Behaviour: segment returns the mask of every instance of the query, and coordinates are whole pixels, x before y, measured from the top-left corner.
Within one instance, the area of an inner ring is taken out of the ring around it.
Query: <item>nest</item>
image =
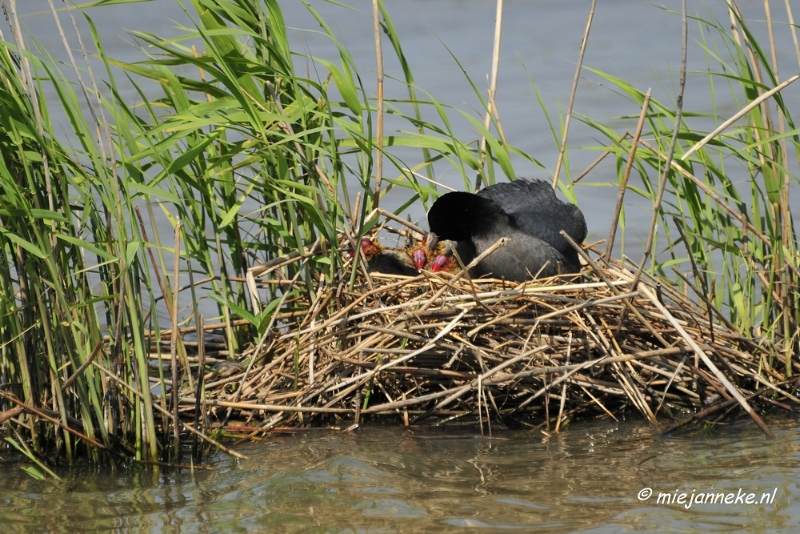
[[[261,341],[238,357],[240,364],[222,378],[206,377],[204,411],[223,422],[232,420],[255,433],[278,426],[318,424],[350,425],[369,420],[403,423],[464,421],[482,425],[558,425],[577,416],[618,418],[633,411],[652,422],[666,418],[678,424],[711,416],[721,418],[741,407],[769,434],[750,402],[764,393],[776,393],[795,403],[798,399],[779,387],[787,378],[769,365],[776,354],[734,331],[732,327],[672,288],[645,277],[637,282],[633,273],[617,263],[598,265],[593,260],[580,275],[514,284],[498,280],[471,279],[465,274],[423,273],[416,277],[391,276],[346,269],[337,284],[306,289],[291,306],[304,312],[279,312]],[[184,398],[182,403],[199,403],[198,399]],[[781,403],[761,396],[762,402]]]

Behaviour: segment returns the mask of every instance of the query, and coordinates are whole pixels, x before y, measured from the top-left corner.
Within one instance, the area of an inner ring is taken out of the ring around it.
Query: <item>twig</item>
[[[402,170],[410,173],[416,177],[425,181],[437,187],[451,192],[456,190],[456,189],[446,185],[429,177],[416,172],[408,168],[403,168]]]
[[[675,161],[671,161],[672,168],[682,176],[688,179],[742,224],[743,228],[756,237],[769,249],[772,249],[773,243],[747,219],[746,215],[739,212],[727,204],[714,190],[701,180],[683,168]],[[666,156],[643,139],[640,143],[646,146],[656,155],[660,158],[666,160]],[[800,269],[790,262],[784,265],[793,273],[797,276],[800,276]]]
[[[557,187],[560,172],[563,162],[563,158],[565,153],[570,123],[579,80],[582,69],[582,65],[592,23],[596,4],[596,0],[592,0],[586,26],[581,44],[578,62],[577,64],[565,120],[564,131],[562,136],[558,159],[554,173],[553,188]]]
[[[783,82],[769,91],[762,94],[723,123],[713,131],[694,145],[685,153],[680,158],[681,161],[685,161],[695,152],[704,146],[713,139],[720,133],[726,129],[740,118],[789,85],[800,79],[800,73]]]
[[[382,208],[375,208],[365,219],[365,221],[368,221],[375,217],[378,214],[382,215],[399,223],[402,224],[416,232],[424,236],[427,232],[420,227],[398,216],[393,213]]]
[[[583,179],[587,175],[608,156],[615,152],[610,150],[606,150],[599,155],[595,160],[576,177],[574,178],[573,183],[577,183]],[[617,145],[621,144],[624,139],[631,135],[629,132],[625,132],[616,140],[615,144]]]
[[[644,99],[636,129],[632,140],[627,162],[619,188],[617,203],[615,208],[614,215],[611,219],[611,226],[606,246],[605,260],[608,262],[611,256],[616,234],[617,227],[622,209],[623,200],[627,187],[629,177],[635,158],[636,153],[649,106],[651,95],[651,89],[648,89]]]
[[[785,0],[785,5],[787,14],[788,24],[791,31],[793,42],[795,47],[795,51],[798,63],[798,67],[800,67],[800,43],[798,42],[797,31],[796,32],[797,26],[794,21],[793,14],[789,0]]]
[[[87,359],[83,363],[61,386],[60,391],[65,392],[70,385],[77,379],[94,360],[100,352],[100,350],[103,346],[103,342],[98,342]]]
[[[661,311],[687,343],[703,361],[708,368],[727,390],[742,406],[767,436],[774,439],[774,435],[757,413],[755,413],[744,398],[738,391],[719,370],[692,338],[686,332],[680,324],[647,288],[640,286],[640,292],[645,296]]]
[[[567,383],[568,382],[564,381],[562,388],[560,404],[559,409],[559,413],[556,421],[556,425],[554,430],[555,434],[559,432],[561,422],[564,411],[567,389]],[[570,330],[569,334],[569,338],[567,348],[566,363],[568,366],[570,360],[572,344],[572,333]]]
[[[499,69],[500,49],[502,27],[503,5],[503,0],[497,0],[496,5],[495,30],[494,35],[492,59],[492,69],[486,109],[486,113],[484,119],[484,129],[488,131],[492,120],[492,116],[497,114],[494,97],[496,92],[497,82],[497,77]],[[482,176],[484,164],[486,157],[486,137],[482,134],[480,144],[480,162],[476,176],[475,187],[477,191],[481,186]]]
[[[669,148],[666,157],[666,164],[660,177],[658,191],[653,206],[653,213],[643,256],[635,275],[633,288],[636,289],[643,270],[651,253],[660,210],[663,197],[671,170],[671,166],[681,126],[683,101],[686,81],[686,71],[688,48],[688,29],[686,7],[686,0],[682,0],[682,57],[679,81],[678,95],[676,103],[675,122]]]
[[[197,429],[199,426],[202,400],[205,393],[204,388],[205,366],[205,350],[204,337],[205,333],[203,327],[204,317],[202,314],[197,317],[198,337],[198,375],[195,394],[196,398],[193,426]],[[192,458],[199,458],[197,446],[197,435],[195,434],[192,447]],[[203,407],[203,418],[205,421],[205,410]],[[204,423],[202,428],[207,429]]]
[[[179,283],[180,251],[180,236],[181,222],[180,217],[177,217],[174,233],[174,241],[173,274],[172,310],[171,317],[172,321],[171,352],[171,371],[172,377],[171,394],[173,414],[173,433],[175,457],[179,463],[180,460],[180,439],[178,405],[178,391],[179,387],[178,374],[177,349],[179,337],[178,330],[178,316],[179,294],[177,290]]]
[[[24,411],[28,413],[36,415],[45,419],[97,448],[107,450],[113,451],[113,449],[107,449],[104,445],[81,432],[71,427],[57,417],[58,414],[51,411],[38,408],[27,404],[18,399],[14,396],[0,390],[0,397],[16,405]],[[52,417],[48,412],[54,413]]]
[[[589,264],[594,271],[608,286],[615,294],[619,295],[620,291],[608,279],[603,271],[573,239],[565,232],[561,229],[560,234]],[[644,317],[639,310],[638,311],[628,299],[622,301],[625,305],[641,322],[665,347],[669,347],[669,344],[653,326]]]
[[[246,459],[247,457],[224,446],[208,436],[187,424],[180,422],[185,429],[199,437],[213,446],[235,457],[242,459]],[[133,388],[118,377],[93,361],[94,366],[109,378],[137,397],[141,400],[142,396],[141,392]],[[152,405],[158,411],[167,416],[172,415],[166,410],[157,404]],[[195,399],[182,399],[181,402],[192,403]]]

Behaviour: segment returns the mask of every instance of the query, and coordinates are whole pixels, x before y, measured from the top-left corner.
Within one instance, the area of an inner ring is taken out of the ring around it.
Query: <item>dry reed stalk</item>
[[[178,392],[180,385],[178,378],[177,348],[179,343],[178,326],[178,316],[179,294],[177,290],[179,276],[180,254],[180,235],[181,221],[178,217],[174,231],[173,284],[171,313],[172,327],[171,345],[170,349],[172,381],[171,390],[171,405],[173,412],[173,434],[175,450],[180,451],[180,429],[178,412],[179,400],[179,396]]]
[[[205,419],[206,410],[203,401],[204,394],[205,358],[204,335],[203,325],[204,321],[204,315],[199,315],[197,320],[198,330],[198,375],[195,394],[196,398],[194,413],[193,427],[197,429],[200,425],[201,412],[203,417],[202,428],[206,430],[207,426]],[[199,460],[198,437],[196,433],[193,438],[192,449],[192,457]]]
[[[502,33],[503,0],[497,0],[496,5],[495,28],[493,43],[491,76],[488,90],[488,94],[486,112],[484,119],[484,129],[488,131],[494,116],[499,131],[501,132],[498,110],[496,109],[495,97],[497,86],[497,79],[499,68],[501,35]],[[482,135],[479,146],[480,160],[476,177],[475,186],[475,190],[479,189],[481,185],[481,180],[486,157],[486,137]],[[501,134],[504,143],[505,140]]]
[[[642,131],[649,107],[651,96],[651,89],[649,88],[644,99],[636,129],[631,142],[631,146],[621,182],[619,188],[618,196],[614,214],[611,219],[611,226],[607,240],[606,251],[604,258],[607,263],[610,260],[616,234],[617,227],[622,209],[623,201],[626,190],[629,177],[631,172]]]
[[[656,228],[666,187],[669,177],[680,130],[683,113],[683,99],[685,90],[688,47],[688,30],[686,4],[686,0],[682,0],[682,57],[674,121],[674,126],[666,156],[666,163],[659,179],[658,191],[653,204],[653,212],[643,256],[635,275],[634,289],[636,287],[649,257],[652,252]]]
[[[560,171],[563,164],[563,160],[566,149],[570,123],[574,107],[574,103],[583,62],[596,5],[596,0],[592,0],[586,25],[580,48],[579,56],[570,96],[564,127],[564,131],[562,136],[556,168],[554,172],[553,187],[555,189],[558,183]]]
[[[768,437],[774,438],[774,435],[755,411],[749,405],[742,395],[738,391],[727,379],[724,375],[700,348],[697,344],[663,306],[647,288],[643,287],[639,290],[649,298],[654,305],[669,319],[678,332],[686,341],[719,381],[721,382],[730,393],[741,405]]]
[[[793,14],[789,0],[785,0],[785,4],[787,15],[787,20],[789,24],[791,31],[793,42],[795,47],[795,51],[798,63],[798,67],[800,67],[800,43],[798,40],[796,29],[797,25],[795,24]]]
[[[604,151],[578,175],[574,178],[573,183],[578,183],[585,177],[607,157],[615,152],[611,150]],[[630,132],[625,132],[618,138],[614,144],[618,145],[622,143],[623,140],[630,136],[631,136]]]
[[[73,424],[82,428],[82,423],[69,417],[66,422],[61,420],[61,415],[58,411],[35,407],[25,403],[13,395],[0,390],[0,398],[18,406],[18,409],[11,410],[11,416],[5,417],[15,417],[21,413],[25,413],[41,417],[56,426],[100,449],[109,450],[101,443],[91,438],[69,424]]]
[[[246,459],[246,457],[224,446],[217,441],[209,437],[183,421],[179,421],[182,428],[195,435],[209,444],[210,446],[218,448],[237,458]],[[118,386],[123,388],[140,399],[142,398],[141,392],[129,386],[126,382],[95,362],[93,362],[93,366],[111,380],[115,382]],[[165,416],[171,417],[170,412],[157,404],[153,404],[154,408]],[[194,399],[181,399],[181,403],[194,404]]]
[[[781,83],[772,89],[760,95],[739,111],[694,145],[679,158],[683,161],[687,160],[693,153],[700,149],[726,129],[757,106],[761,105],[775,94],[779,92],[791,84],[800,79],[800,73]]]
[[[691,173],[682,168],[677,162],[671,161],[672,168],[682,176],[688,179],[719,205],[730,215],[741,223],[742,228],[759,239],[766,247],[771,248],[772,244],[769,238],[760,231],[748,220],[746,216],[729,205],[712,189],[705,183]],[[641,144],[646,146],[656,155],[660,158],[666,160],[666,156],[657,149],[642,139]],[[785,265],[796,275],[800,277],[800,271],[790,263]]]

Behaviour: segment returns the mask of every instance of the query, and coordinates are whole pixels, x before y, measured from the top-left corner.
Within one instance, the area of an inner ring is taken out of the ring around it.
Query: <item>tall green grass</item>
[[[272,315],[291,308],[292,295],[306,291],[313,301],[318,286],[332,281],[342,265],[338,246],[346,229],[356,238],[378,222],[367,217],[375,204],[372,189],[376,153],[375,104],[346,49],[311,5],[306,6],[340,51],[339,63],[311,58],[326,70],[320,80],[297,75],[280,7],[276,1],[209,0],[184,4],[196,26],[171,41],[143,32],[134,33],[152,55],[144,62],[124,63],[107,56],[88,15],[72,12],[88,20],[92,47],[104,68],[100,73],[74,59],[69,72],[45,50],[23,46],[23,41],[2,42],[3,156],[0,220],[2,286],[0,320],[4,406],[46,407],[59,417],[60,428],[24,413],[20,418],[35,445],[72,461],[81,446],[97,460],[114,459],[103,450],[125,451],[140,459],[177,458],[176,450],[162,447],[169,442],[172,407],[165,395],[150,394],[171,389],[168,373],[150,373],[150,360],[168,361],[164,350],[168,325],[159,323],[159,305],[172,317],[186,305],[191,310],[183,325],[197,324],[200,299],[215,300],[230,355],[265,337]],[[383,27],[402,63],[411,101],[387,101],[388,112],[405,118],[416,133],[385,136],[385,146],[418,147],[423,163],[408,165],[387,151],[387,189],[402,187],[410,192],[402,209],[420,198],[430,200],[435,188],[415,178],[415,171],[430,172],[434,161],[449,160],[469,182],[476,171],[495,177],[495,164],[511,177],[509,148],[488,132],[490,157],[483,166],[476,145],[460,141],[449,127],[450,109],[435,100],[418,100],[412,74],[383,4]],[[280,277],[291,282],[271,285],[259,299],[251,299],[243,282],[252,266],[299,251],[308,258],[282,268]],[[39,98],[47,84],[56,92],[78,146],[67,146],[57,136],[49,115],[52,104]],[[191,394],[194,373],[179,342],[178,395]],[[142,104],[134,106],[120,96],[119,68],[139,94]],[[173,236],[161,236],[155,222],[161,216],[180,229],[180,250],[172,249]],[[422,121],[421,106],[433,107],[442,125]],[[174,304],[174,291],[187,280],[191,289]],[[173,262],[179,260],[183,282],[169,276]],[[353,183],[357,185],[360,205],[351,205]],[[248,320],[245,327],[233,328],[233,318]],[[161,95],[148,97],[155,83]]]
[[[704,144],[700,143],[708,132],[695,125],[721,124],[727,117],[688,110],[680,125],[677,149],[671,171],[667,174],[669,194],[657,209],[660,223],[659,238],[652,245],[650,269],[710,301],[743,334],[783,346],[785,373],[792,375],[792,359],[800,355],[798,342],[800,258],[789,203],[789,188],[800,179],[795,173],[800,161],[800,132],[779,91]],[[733,9],[730,16],[736,31],[731,32],[731,22],[723,23],[710,16],[692,18],[703,40],[697,44],[705,52],[707,69],[704,73],[707,78],[712,103],[720,100],[719,92],[728,91],[742,110],[780,83],[772,57],[757,42],[747,22]],[[643,187],[632,185],[628,187],[654,202],[659,185],[656,179],[662,175],[676,116],[675,104],[651,100],[647,112],[647,126],[641,138],[653,140],[639,145],[633,164]],[[609,149],[619,158],[620,182],[624,165],[631,151],[631,137],[618,142],[621,134],[588,117],[583,120],[612,141]],[[607,73],[592,71],[640,106],[645,102],[645,91]],[[688,275],[688,280],[674,275],[678,270]],[[771,366],[781,362],[767,362]]]

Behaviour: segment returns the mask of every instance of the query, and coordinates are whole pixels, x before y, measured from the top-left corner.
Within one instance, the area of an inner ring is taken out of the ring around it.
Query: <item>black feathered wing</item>
[[[535,277],[547,277],[579,271],[578,264],[570,262],[568,257],[543,240],[524,232],[514,224],[498,219],[494,224],[483,226],[473,234],[470,243],[478,254],[485,251],[503,237],[508,238],[508,242],[481,261],[476,270],[476,274],[508,279],[514,281],[522,281]]]
[[[522,232],[538,239],[552,246],[577,268],[579,264],[577,253],[559,233],[562,229],[578,244],[583,242],[587,234],[587,228],[584,216],[577,206],[560,201],[549,183],[539,180],[526,180],[520,179],[513,182],[496,184],[479,191],[478,195],[494,202],[511,217]]]

